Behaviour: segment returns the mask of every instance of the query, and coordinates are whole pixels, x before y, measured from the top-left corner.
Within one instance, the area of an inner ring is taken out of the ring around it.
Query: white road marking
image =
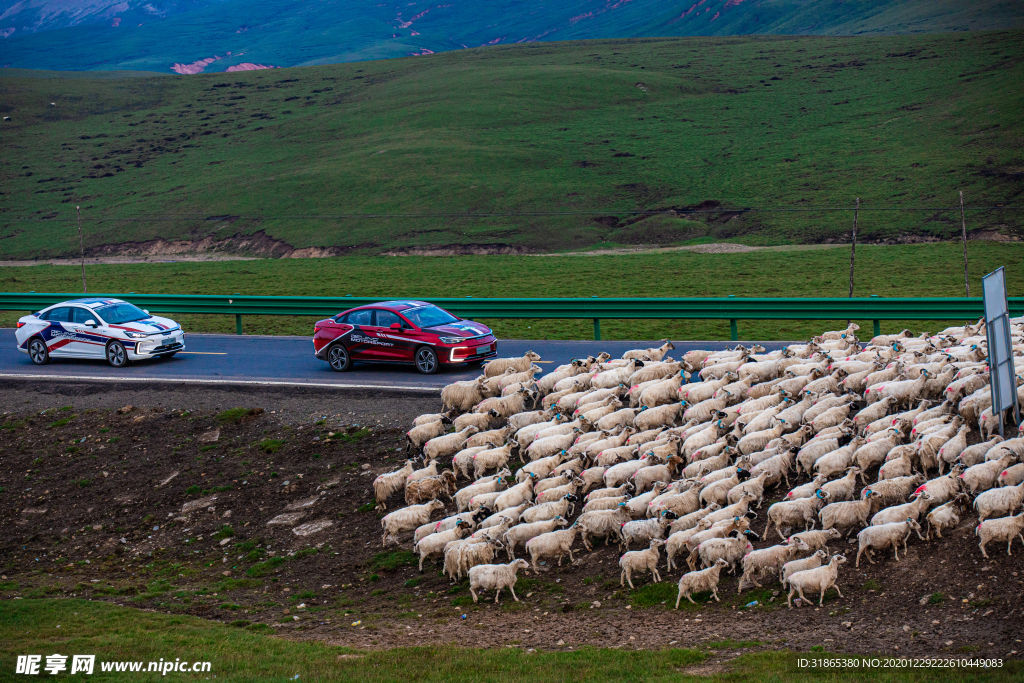
[[[162,378],[152,377],[124,377],[32,374],[10,373],[0,373],[0,379],[28,379],[45,380],[126,382],[147,383],[174,383],[228,385],[274,386],[358,389],[398,390],[402,391],[439,392],[442,387],[428,387],[397,385],[358,384],[295,382],[260,380],[229,380]]]
[[[176,353],[182,354],[203,355],[227,355],[227,352],[196,352],[180,351]]]

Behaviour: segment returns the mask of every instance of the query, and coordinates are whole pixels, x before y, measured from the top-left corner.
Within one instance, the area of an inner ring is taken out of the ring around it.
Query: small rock
[[[919,599],[919,605],[927,605],[930,598],[930,595],[925,595]]]
[[[557,641],[556,646],[563,646],[565,645],[565,641],[561,639]]]
[[[848,621],[842,623],[843,628],[852,629],[852,622]]]
[[[903,625],[902,630],[905,632],[909,632],[911,631],[911,627],[907,625]]]
[[[287,608],[283,610],[283,614],[285,615],[289,615],[290,613],[290,609],[287,609]]]
[[[363,465],[362,463],[361,469],[365,470],[370,469],[370,465],[366,463],[364,463]]]
[[[953,645],[953,641],[952,640],[948,640],[944,642],[946,646],[951,646]]]
[[[231,510],[227,510],[222,514],[222,518],[229,518],[233,515]]]
[[[196,441],[203,443],[210,443],[215,442],[219,440],[220,430],[218,429],[215,429],[208,431],[198,437]]]
[[[223,576],[227,577],[231,575],[231,571],[229,570],[225,571],[223,571],[222,574]]]
[[[219,545],[222,546],[226,545],[230,542],[231,538],[225,538],[220,541]]]
[[[131,405],[127,405],[117,410],[118,415],[119,414],[125,414],[133,410],[135,408]]]
[[[601,602],[596,600],[592,602],[592,606],[596,608],[598,608],[601,606]]]
[[[101,525],[94,525],[92,528],[92,529],[97,531],[102,530],[103,526]]]

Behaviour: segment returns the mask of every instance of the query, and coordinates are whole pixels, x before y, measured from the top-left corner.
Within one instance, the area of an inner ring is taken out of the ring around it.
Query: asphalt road
[[[26,354],[17,349],[13,328],[0,329],[0,378],[11,379],[139,382],[143,383],[216,384],[367,389],[386,388],[413,391],[434,391],[453,381],[479,376],[479,365],[442,370],[431,376],[420,375],[412,367],[357,363],[348,373],[334,373],[327,363],[314,358],[310,338],[289,337],[186,334],[186,350],[171,359],[139,362],[117,370],[101,360],[55,359],[45,366],[35,366]],[[606,351],[616,358],[629,349],[658,346],[657,342],[508,340],[499,342],[499,357],[518,356],[531,349],[542,356],[541,367],[548,371],[575,358]],[[690,349],[722,349],[733,346],[736,342],[714,341],[699,342],[675,342],[676,351],[669,353],[677,358]],[[783,346],[786,342],[762,342],[769,350]]]

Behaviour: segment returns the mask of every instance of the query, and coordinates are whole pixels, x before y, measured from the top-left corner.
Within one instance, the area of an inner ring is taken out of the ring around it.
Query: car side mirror
[[[393,323],[389,326],[391,330],[400,331],[402,330],[402,325],[399,323]]]
[[[95,328],[98,327],[98,322],[97,324],[96,320],[90,318],[84,322],[84,325]]]
[[[149,311],[145,309],[142,309],[144,313],[148,314],[146,315],[151,315]]]

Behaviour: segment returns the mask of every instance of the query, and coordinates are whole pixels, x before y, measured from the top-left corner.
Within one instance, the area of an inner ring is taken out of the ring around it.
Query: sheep
[[[913,493],[919,490],[920,485],[924,483],[924,475],[918,474],[909,476],[891,478],[871,484],[870,489],[881,496],[881,505],[884,507],[903,502]],[[945,502],[935,497],[933,492],[933,498],[939,502]]]
[[[492,428],[499,417],[496,411],[489,411],[485,413],[476,413],[470,412],[460,415],[453,420],[453,426],[456,431],[460,431],[469,426],[477,427],[477,431],[486,431]]]
[[[512,527],[505,532],[503,538],[507,555],[512,560],[515,556],[515,550],[520,545],[524,545],[532,538],[555,530],[559,527],[568,526],[568,522],[563,516],[555,516],[554,518],[530,523],[531,522],[522,523]]]
[[[381,525],[384,530],[381,547],[385,547],[389,538],[398,546],[398,534],[408,531],[413,531],[418,527],[428,522],[433,513],[438,510],[444,510],[444,504],[440,501],[434,500],[424,504],[410,506],[395,511],[384,516],[381,520]]]
[[[520,518],[522,513],[531,506],[531,502],[524,502],[518,506],[506,508],[500,512],[496,512],[482,518],[477,525],[479,531],[492,530],[506,523],[510,527],[520,523]],[[502,529],[500,536],[503,536],[506,529]]]
[[[579,495],[585,483],[583,479],[579,477],[574,477],[569,483],[547,489],[536,497],[538,503],[552,502],[559,499],[566,494],[572,494]]]
[[[406,481],[406,488],[410,484],[421,479],[438,475],[438,466],[437,461],[431,460],[423,468],[413,471],[408,477]]]
[[[373,486],[378,509],[386,510],[386,501],[391,495],[403,489],[409,476],[414,470],[414,461],[410,459],[406,461],[404,467],[398,470],[382,474],[375,478],[373,482]]]
[[[502,396],[510,392],[506,391],[511,387],[516,385],[520,386],[532,384],[536,375],[543,371],[538,365],[532,365],[524,371],[507,373],[498,376],[498,387],[502,392]]]
[[[714,600],[720,602],[717,591],[721,569],[729,564],[727,560],[719,558],[712,566],[702,570],[694,571],[685,574],[679,579],[677,599],[675,609],[679,607],[682,597],[686,597],[692,604],[696,604],[691,595],[698,592],[711,591]]]
[[[966,447],[960,454],[958,461],[969,467],[985,461],[987,452],[1004,440],[1003,437],[996,435],[991,440],[970,446]]]
[[[668,486],[667,482],[660,481],[655,483],[652,490],[637,496],[633,497],[626,501],[626,510],[632,519],[641,519],[649,516],[647,513],[651,502],[662,494],[662,493]]]
[[[960,476],[966,490],[971,494],[993,488],[1000,473],[1008,468],[1017,459],[1013,453],[1007,453],[998,460],[989,460],[966,469]]]
[[[430,534],[447,530],[453,528],[459,520],[469,523],[473,527],[481,520],[485,519],[491,512],[487,509],[482,509],[475,511],[462,513],[441,519],[436,522],[431,521],[424,524],[417,528],[414,533],[414,543],[420,540]]]
[[[424,560],[437,555],[443,555],[445,547],[449,542],[460,539],[467,533],[470,525],[462,520],[458,520],[454,528],[441,532],[430,534],[414,544],[412,552],[418,552],[420,556],[419,563],[419,570],[422,574]]]
[[[476,433],[469,437],[466,442],[464,447],[468,448],[488,444],[486,443],[504,444],[514,432],[511,426],[506,425],[505,427]]]
[[[468,479],[472,479],[470,471],[473,465],[473,456],[482,451],[498,447],[492,443],[486,445],[463,449],[453,456],[452,463],[453,470],[459,475]]]
[[[737,445],[737,450],[743,455],[749,454],[762,450],[771,440],[780,436],[786,427],[786,423],[781,420],[775,420],[771,428],[764,430],[747,434],[740,439]]]
[[[450,498],[456,491],[456,475],[450,470],[443,470],[440,474],[432,477],[425,477],[409,483],[406,487],[405,498],[407,505],[419,504],[443,496]]]
[[[557,470],[563,462],[566,456],[564,450],[553,455],[530,462],[519,469],[516,473],[516,480],[520,482],[530,475],[534,475],[540,479],[545,479]]]
[[[741,534],[737,531],[733,531],[731,535],[725,538],[712,538],[701,543],[691,554],[688,560],[691,570],[695,569],[694,561],[697,556],[701,559],[703,568],[710,567],[720,559],[724,559],[730,565],[730,574],[734,574],[737,563],[741,561],[744,556],[754,549],[746,535]]]
[[[683,403],[673,403],[643,410],[633,418],[633,426],[640,431],[648,430],[656,427],[665,426],[667,427],[674,426],[682,413]]]
[[[655,464],[657,458],[653,456],[647,456],[638,459],[616,464],[607,468],[603,474],[604,487],[613,488],[630,479],[634,473],[641,468]]]
[[[631,478],[637,494],[642,493],[657,482],[670,483],[677,470],[682,463],[682,459],[675,455],[671,455],[664,464],[651,465],[646,467],[642,467],[633,474]]]
[[[759,463],[750,469],[750,475],[753,477],[759,476],[762,472],[768,472],[769,475],[765,482],[765,486],[769,487],[777,485],[780,481],[784,481],[786,486],[789,487],[788,473],[793,466],[795,461],[795,451],[791,450],[771,457]]]
[[[944,503],[950,500],[960,492],[962,484],[959,474],[964,470],[963,465],[958,465],[952,469],[949,473],[940,477],[924,482],[918,486],[914,493],[919,493],[923,491],[927,491],[932,495],[934,500],[938,504]]]
[[[713,524],[730,518],[741,517],[752,520],[757,518],[758,514],[749,510],[749,504],[755,499],[752,493],[745,493],[737,503],[716,509],[708,512],[707,517]]]
[[[679,398],[686,401],[692,405],[713,397],[716,392],[725,387],[731,382],[737,379],[736,375],[728,372],[723,378],[690,384],[680,387],[679,394]]]
[[[484,399],[482,384],[482,378],[473,380],[455,382],[444,387],[441,392],[443,406],[447,410],[463,413],[471,410]]]
[[[667,352],[675,348],[671,341],[664,338],[662,346],[655,348],[628,350],[620,356],[624,359],[632,359],[647,360],[658,362],[662,360]]]
[[[872,518],[870,522],[870,526],[876,526],[888,523],[901,521],[904,519],[912,519],[917,522],[926,510],[934,498],[926,491],[920,494],[911,502],[900,505],[885,508],[876,513]]]
[[[699,496],[700,501],[705,503],[716,502],[724,506],[728,501],[728,495],[729,491],[741,482],[751,478],[750,472],[742,468],[736,467],[734,472],[731,476],[713,481],[702,489]],[[700,481],[707,481],[707,476]]]
[[[767,471],[763,471],[756,477],[750,478],[741,482],[730,489],[727,494],[727,502],[731,504],[737,503],[746,495],[753,496],[753,500],[757,500],[757,507],[760,508],[763,501],[765,484],[771,474]]]
[[[664,510],[669,510],[680,516],[687,515],[700,509],[699,492],[699,487],[693,486],[679,492],[666,492],[648,503],[647,516],[652,517],[658,516]],[[673,486],[679,486],[683,482],[678,482]]]
[[[942,538],[942,531],[960,524],[960,516],[968,507],[971,499],[965,494],[958,494],[955,498],[929,512],[926,516],[927,528],[925,540],[930,541],[933,528],[938,538]]]
[[[465,511],[470,503],[470,500],[476,495],[503,490],[505,487],[505,477],[511,474],[507,469],[503,469],[499,473],[482,478],[456,492],[454,498],[459,512]]]
[[[675,556],[685,549],[689,552],[692,550],[688,543],[695,535],[712,529],[712,523],[705,518],[698,521],[696,525],[689,528],[673,532],[668,536],[665,546],[667,558],[667,571],[672,571],[674,567],[674,562]],[[728,531],[726,531],[720,535],[727,535]]]
[[[871,423],[887,415],[892,407],[896,405],[896,398],[892,396],[888,396],[866,407],[857,413],[853,419],[856,426],[862,429]]]
[[[1008,468],[1001,473],[997,480],[998,485],[1002,487],[1009,486],[1014,486],[1024,481],[1024,462]]]
[[[795,460],[796,466],[795,472],[798,475],[802,473],[809,474],[817,461],[827,455],[839,449],[839,438],[830,438],[826,439],[816,439],[812,440],[799,449]]]
[[[648,549],[643,550],[626,552],[620,557],[619,564],[621,569],[620,586],[624,586],[628,582],[630,589],[635,589],[631,579],[632,573],[636,571],[650,571],[655,583],[661,582],[661,578],[657,566],[660,556],[659,548],[666,543],[660,539],[652,539]]]
[[[846,561],[845,556],[838,554],[833,556],[827,565],[794,573],[789,576],[787,580],[791,588],[787,598],[787,604],[791,610],[793,594],[798,594],[801,602],[809,602],[804,595],[804,590],[820,591],[819,606],[823,605],[823,597],[828,588],[834,588],[839,596],[843,597],[836,584],[838,576],[838,566]]]
[[[816,568],[822,566],[823,563],[829,560],[829,551],[825,548],[820,548],[811,555],[805,558],[790,561],[784,564],[780,570],[779,579],[780,583],[784,586],[791,575],[797,572]]]
[[[503,375],[510,369],[516,372],[526,372],[534,362],[541,360],[541,356],[533,351],[527,351],[523,356],[519,357],[494,359],[483,365],[484,377],[488,378]]]
[[[1009,486],[987,490],[977,496],[974,501],[974,508],[979,512],[979,521],[984,521],[990,517],[1011,515],[1014,511],[1024,503],[1024,482],[1014,486]]]
[[[620,503],[626,503],[631,498],[628,493],[620,496],[610,497],[601,497],[587,502],[583,505],[582,512],[585,513],[598,510],[612,510],[617,508]]]
[[[406,452],[417,452],[430,440],[445,434],[448,426],[452,423],[448,418],[443,417],[437,421],[417,426],[406,433]]]
[[[476,538],[472,536],[450,541],[443,547],[442,573],[454,581],[459,580],[463,572],[467,572],[469,567],[485,562],[476,562],[463,566],[463,549],[477,545],[491,548],[490,537],[485,535]],[[494,560],[493,548],[490,556],[486,561]]]
[[[770,506],[767,513],[768,520],[765,531],[766,538],[773,523],[777,533],[784,541],[786,537],[781,531],[781,527],[789,529],[802,523],[805,531],[813,529],[815,525],[815,515],[828,500],[829,495],[820,489],[810,498],[781,501]]]
[[[808,546],[798,539],[796,542],[789,543],[752,551],[743,557],[742,562],[743,573],[740,578],[737,592],[741,594],[744,583],[749,581],[758,587],[763,587],[756,579],[759,574],[770,572],[774,574],[781,572],[783,566],[788,562],[794,559],[797,554],[807,550]]]
[[[856,482],[857,476],[860,472],[858,467],[854,466],[849,468],[845,476],[822,485],[821,489],[829,494],[829,501],[846,501],[853,500],[856,489]]]
[[[480,403],[474,408],[475,412],[486,412],[492,409],[498,413],[500,417],[506,418],[510,417],[525,410],[527,401],[531,401],[534,405],[536,402],[537,394],[533,391],[524,387],[512,394],[503,397],[486,399]]]
[[[1008,542],[1007,554],[1012,555],[1011,551],[1013,540],[1019,537],[1024,545],[1024,511],[1015,516],[1010,516],[982,521],[976,527],[975,534],[981,539],[979,546],[985,559],[989,559],[985,547],[992,540]]]
[[[585,525],[576,522],[567,529],[556,530],[538,535],[530,539],[525,546],[526,551],[530,556],[530,563],[534,571],[539,573],[538,560],[543,557],[557,556],[558,560],[557,566],[561,567],[563,556],[567,553],[569,557],[570,563],[574,562],[572,547],[575,541],[577,533],[586,533]]]
[[[455,556],[454,560],[455,570],[454,580],[459,580],[464,572],[468,574],[469,570],[476,566],[491,563],[503,547],[502,543],[496,538],[485,535],[480,539],[472,539],[473,542],[459,545],[453,549]],[[448,548],[452,546],[454,542],[446,548],[446,560]]]
[[[418,426],[440,420],[445,417],[452,419],[456,411],[447,411],[443,413],[425,414],[419,416],[413,420],[413,426]],[[456,429],[462,429],[460,427]]]
[[[523,511],[520,515],[520,520],[525,523],[531,523],[551,519],[557,516],[562,516],[567,517],[572,514],[578,501],[578,497],[573,494],[566,494],[561,499],[551,502],[538,504]]]
[[[843,534],[837,529],[833,528],[826,530],[812,530],[798,533],[789,537],[788,542],[790,544],[800,542],[807,546],[807,552],[813,552],[825,548],[830,540],[841,538]]]
[[[645,543],[652,539],[659,538],[664,538],[666,529],[677,516],[673,512],[665,511],[657,518],[634,520],[621,524],[619,535],[620,539],[620,550],[628,550],[631,542]]]
[[[512,444],[508,443],[501,447],[486,449],[478,452],[472,455],[473,479],[480,479],[487,471],[504,469],[511,457]]]
[[[496,589],[495,604],[498,604],[499,597],[502,589],[507,587],[515,600],[519,601],[514,592],[514,587],[516,583],[518,569],[529,569],[529,563],[525,560],[520,558],[506,565],[496,564],[485,564],[474,566],[469,570],[470,590],[474,603],[478,602],[478,590]]]
[[[535,482],[533,489],[535,496],[551,488],[558,487],[571,482],[574,477],[573,472],[563,472],[562,474],[556,475],[541,479]]]
[[[507,508],[515,507],[523,503],[534,499],[534,495],[533,486],[537,476],[531,474],[528,479],[511,487],[504,491],[494,500],[493,509],[501,511]]]
[[[859,568],[859,561],[862,554],[866,552],[868,561],[874,565],[873,550],[877,549],[883,550],[889,547],[893,548],[895,560],[899,562],[898,549],[901,542],[906,556],[907,549],[907,541],[912,533],[916,531],[921,540],[921,526],[913,519],[909,517],[903,521],[870,526],[862,530],[858,533],[859,548],[854,568]]]
[[[934,377],[934,375],[923,369],[918,379],[886,382],[872,386],[865,390],[864,397],[869,404],[888,396],[896,398],[898,404],[908,405],[916,401],[924,393],[926,381]]]
[[[601,510],[584,513],[577,519],[577,523],[584,525],[586,529],[582,537],[584,545],[589,552],[593,550],[590,540],[591,536],[595,538],[606,538],[613,535],[617,540],[621,541],[621,526],[631,520],[625,508],[625,503],[621,503],[613,510]]]
[[[827,482],[827,478],[820,475],[818,475],[808,483],[795,487],[788,492],[783,500],[795,500],[814,496],[817,490],[821,488]]]
[[[850,534],[857,525],[866,526],[871,515],[881,503],[882,494],[866,489],[862,493],[862,498],[855,501],[842,501],[828,504],[820,510],[818,514],[821,521],[823,530],[847,528],[846,537]]]

